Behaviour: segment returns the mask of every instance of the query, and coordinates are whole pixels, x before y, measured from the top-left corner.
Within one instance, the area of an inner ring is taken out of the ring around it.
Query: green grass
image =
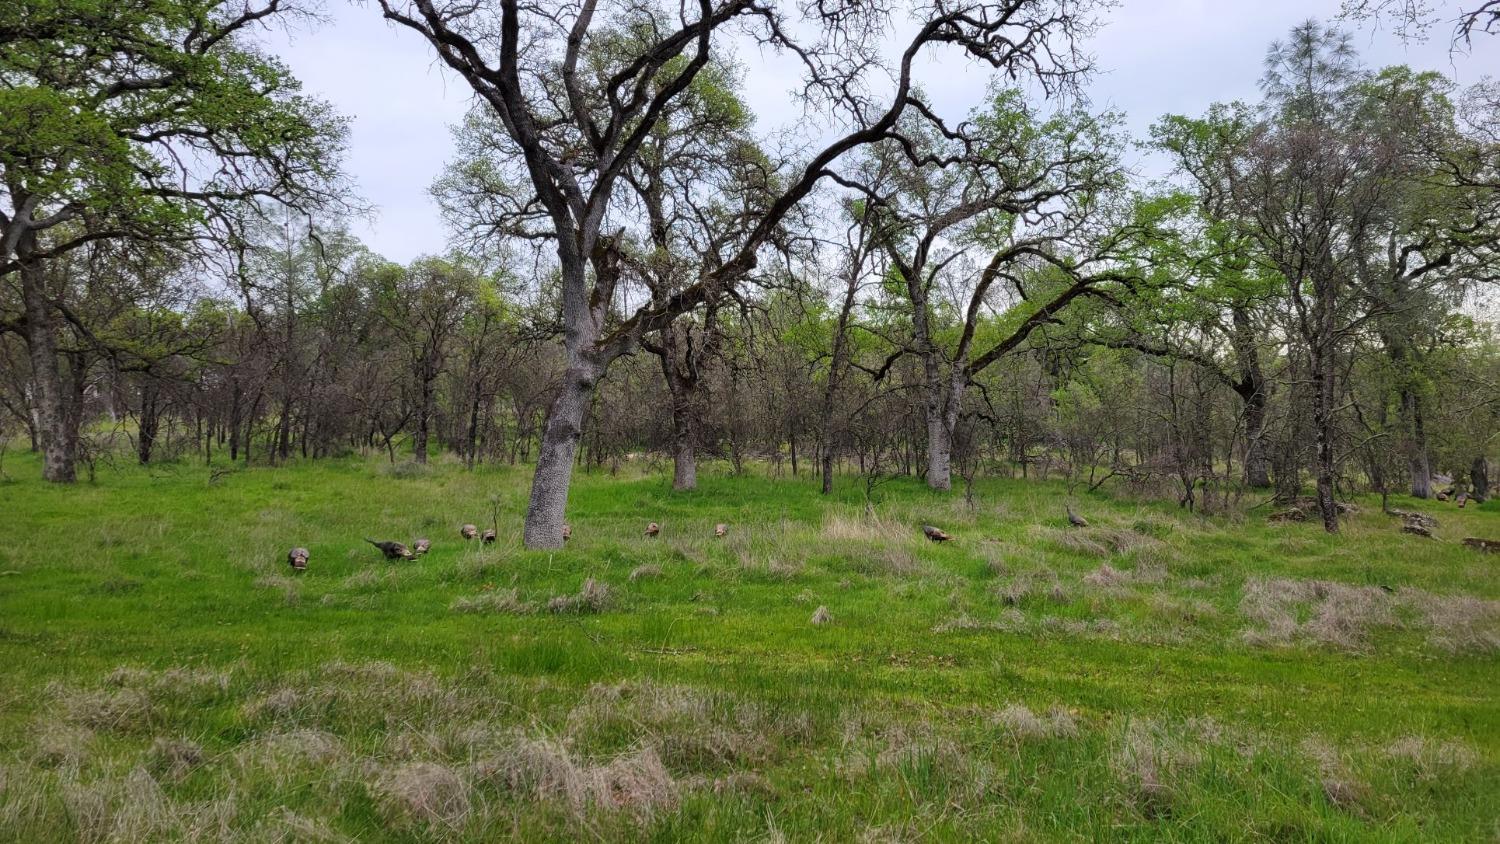
[[[1337,538],[1314,526],[1199,518],[1165,505],[1097,495],[1078,501],[1092,528],[1068,530],[1060,484],[981,480],[974,509],[905,480],[885,484],[872,521],[851,479],[832,501],[818,496],[813,478],[730,477],[704,470],[699,492],[674,494],[661,473],[579,474],[569,511],[574,537],[565,552],[525,552],[518,543],[529,475],[520,468],[414,470],[355,460],[235,472],[213,483],[206,468],[190,464],[102,472],[96,485],[49,487],[28,455],[6,461],[0,508],[0,833],[2,840],[934,840],[1490,840],[1500,831],[1500,592],[1495,561],[1457,545],[1462,536],[1500,537],[1500,508],[1397,501],[1438,516],[1440,542],[1407,536],[1370,501]],[[410,563],[386,563],[361,537],[433,540],[433,552]],[[498,507],[500,541],[487,548],[461,541],[460,523],[488,524]],[[293,576],[284,559],[293,544],[311,549],[310,570]],[[919,534],[923,522],[946,527],[957,541],[933,546]],[[589,577],[608,594],[577,599]],[[662,523],[660,538],[641,536],[648,520]],[[821,605],[832,623],[809,623]]]

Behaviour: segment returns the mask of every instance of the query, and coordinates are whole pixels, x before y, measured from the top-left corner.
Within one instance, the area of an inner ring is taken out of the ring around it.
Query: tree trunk
[[[420,394],[413,444],[414,460],[419,464],[427,464],[428,458],[429,422],[432,404],[432,384],[424,375],[421,382]]]
[[[1470,472],[1471,476],[1472,493],[1477,502],[1484,502],[1489,496],[1489,483],[1487,462],[1484,455],[1479,455],[1473,459]]]
[[[1265,489],[1271,486],[1271,461],[1265,438],[1265,431],[1267,411],[1264,390],[1254,390],[1246,400],[1244,409],[1245,413],[1246,443],[1244,472],[1247,485],[1252,488]]]
[[[35,393],[34,400],[38,434],[44,457],[43,478],[52,483],[73,483],[76,479],[74,460],[76,447],[69,437],[56,337],[53,308],[47,300],[41,265],[31,261],[23,261],[20,271],[26,319],[26,335],[30,356]]]
[[[835,328],[831,360],[820,413],[821,432],[818,447],[821,463],[821,493],[825,495],[831,494],[836,440],[834,406],[849,354],[847,339],[848,325],[858,287],[856,280],[850,279]]]
[[[542,436],[524,528],[525,547],[536,549],[554,549],[563,547],[562,530],[573,465],[581,436],[583,422],[589,407],[595,383],[600,374],[598,366],[570,349],[569,363],[557,396],[550,409]]]
[[[1336,463],[1335,450],[1335,408],[1337,371],[1335,363],[1332,302],[1324,302],[1319,325],[1319,332],[1313,356],[1314,373],[1317,380],[1317,395],[1315,405],[1315,424],[1318,462],[1316,484],[1318,505],[1325,530],[1330,533],[1339,533],[1338,511],[1334,495]]]
[[[1265,431],[1269,396],[1261,363],[1255,328],[1247,307],[1237,305],[1232,308],[1233,331],[1231,339],[1238,363],[1239,376],[1234,387],[1243,402],[1246,444],[1244,473],[1247,485],[1253,488],[1262,489],[1271,487],[1271,462],[1265,439]]]
[[[930,397],[926,409],[927,447],[926,482],[930,489],[946,492],[951,490],[951,469],[952,431],[947,422],[947,417],[940,399],[934,402]]]
[[[673,454],[674,468],[673,489],[679,491],[696,490],[695,438],[693,434],[691,421],[679,420],[674,408],[674,450]]]
[[[1411,479],[1411,495],[1417,498],[1425,499],[1431,497],[1431,471],[1426,439],[1422,405],[1420,397],[1409,389],[1403,389],[1401,393],[1402,414],[1408,430],[1408,463]]]
[[[159,424],[158,399],[158,387],[148,375],[142,389],[137,442],[138,460],[141,465],[148,465],[151,459]]]
[[[471,404],[465,441],[466,468],[473,470],[477,461],[479,417],[481,404],[481,398],[476,388]]]

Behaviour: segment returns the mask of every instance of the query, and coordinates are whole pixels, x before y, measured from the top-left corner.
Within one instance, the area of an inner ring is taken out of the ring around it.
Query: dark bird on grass
[[[1068,522],[1075,527],[1088,527],[1088,521],[1078,514],[1072,509],[1071,504],[1067,504],[1066,509]]]
[[[294,570],[301,571],[306,570],[310,553],[307,548],[299,547],[294,547],[288,553],[288,561],[290,565]]]
[[[431,541],[425,538],[420,538],[415,540],[413,550],[416,555],[422,555],[430,551]]]
[[[1458,508],[1463,509],[1469,499],[1469,495],[1466,493],[1459,493],[1456,500]]]
[[[951,541],[952,537],[944,531],[934,526],[928,525],[923,525],[922,530],[925,536],[930,540],[934,542],[940,542]]]
[[[571,526],[565,523],[562,528],[562,537],[565,542],[571,539]]]
[[[654,537],[660,534],[660,526],[654,522],[648,524],[645,530],[645,535],[649,537]]]
[[[481,540],[483,544],[491,544],[495,542],[497,537],[497,532],[493,529],[486,529],[481,536]]]
[[[461,528],[461,536],[466,540],[473,540],[478,534],[478,528],[473,524],[464,524]]]
[[[365,538],[366,541],[380,549],[386,559],[392,560],[399,559],[411,559],[413,555],[410,549],[402,543],[393,541],[381,541]]]
[[[720,523],[715,525],[714,536],[722,538],[727,534],[727,524]]]

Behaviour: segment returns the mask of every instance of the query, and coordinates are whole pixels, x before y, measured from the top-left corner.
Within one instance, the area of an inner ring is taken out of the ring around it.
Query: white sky
[[[347,167],[364,198],[376,206],[376,218],[355,230],[372,249],[390,259],[405,262],[418,255],[443,251],[448,235],[427,190],[454,149],[448,128],[460,119],[471,99],[467,85],[436,65],[429,47],[416,33],[384,22],[373,3],[351,5],[333,0],[329,25],[290,37],[274,32],[270,41],[311,93],[327,100],[353,120]],[[1132,134],[1141,138],[1152,121],[1167,113],[1200,114],[1211,102],[1254,98],[1267,44],[1307,17],[1330,19],[1338,13],[1339,0],[1125,0],[1107,14],[1105,26],[1089,46],[1101,71],[1089,88],[1095,107],[1124,111]],[[1500,36],[1477,36],[1472,54],[1450,54],[1445,23],[1434,28],[1432,43],[1406,45],[1387,30],[1357,30],[1355,42],[1367,64],[1377,66],[1400,63],[1439,70],[1463,85],[1500,74]],[[758,128],[766,133],[799,123],[803,114],[787,93],[793,77],[779,71],[775,56],[740,55],[746,70],[744,95],[758,117]],[[949,63],[924,75],[923,86],[947,116],[960,117],[983,93],[988,77],[975,67]],[[1453,19],[1452,8],[1445,8],[1444,20]]]

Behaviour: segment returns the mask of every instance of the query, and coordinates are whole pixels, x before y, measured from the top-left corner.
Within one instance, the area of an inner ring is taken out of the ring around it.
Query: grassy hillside
[[[528,477],[521,469],[397,468],[359,461],[234,472],[215,481],[201,465],[103,471],[97,485],[47,487],[30,457],[10,458],[0,507],[0,840],[826,840],[1494,840],[1500,829],[1500,563],[1457,545],[1462,536],[1500,537],[1500,507],[1398,502],[1436,515],[1440,542],[1405,535],[1370,501],[1337,539],[1314,526],[1202,520],[1171,507],[1092,495],[1078,500],[1092,527],[1068,529],[1060,485],[981,481],[974,509],[905,481],[885,485],[873,520],[854,489],[828,502],[810,479],[704,476],[700,492],[674,495],[663,475],[580,475],[573,490],[571,543],[563,553],[527,553],[518,545]],[[387,563],[363,539],[433,539],[432,552],[412,562]],[[460,540],[460,523],[489,524],[497,510],[500,541],[486,548]],[[311,549],[310,570],[294,576],[284,558],[294,544]],[[957,537],[943,546],[923,540],[920,524],[939,524]]]

